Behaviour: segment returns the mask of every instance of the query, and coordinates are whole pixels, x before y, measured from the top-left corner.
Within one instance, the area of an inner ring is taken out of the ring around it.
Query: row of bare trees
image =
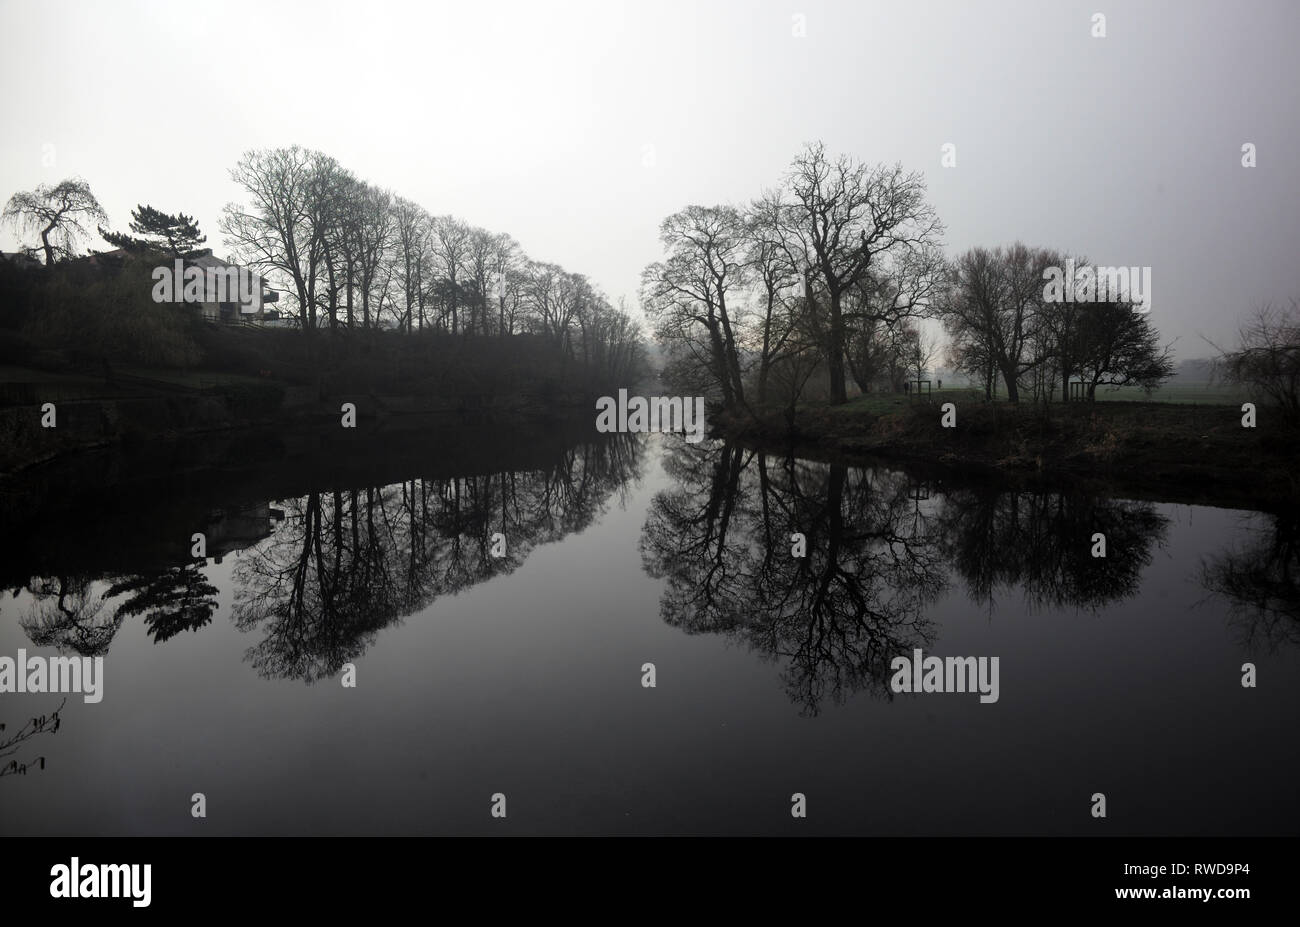
[[[728,407],[750,408],[780,400],[792,406],[814,374],[825,376],[831,403],[846,402],[850,380],[863,392],[881,388],[901,391],[906,380],[924,377],[939,354],[935,319],[948,334],[949,364],[982,384],[992,398],[1000,381],[1013,402],[1026,392],[1046,402],[1059,384],[1065,399],[1071,382],[1083,382],[1083,396],[1092,399],[1099,384],[1153,386],[1172,373],[1172,364],[1147,316],[1125,297],[1106,302],[1050,302],[1045,296],[1044,269],[1066,266],[1060,253],[1018,245],[995,249],[974,248],[952,261],[942,251],[943,227],[927,199],[923,177],[894,165],[866,165],[845,156],[831,157],[821,143],[812,143],[795,158],[781,185],[744,206],[689,206],[664,220],[660,232],[666,256],[643,271],[642,303],[668,353],[672,373],[692,387],[709,389]]]
[[[635,323],[582,274],[529,258],[510,234],[490,232],[449,215],[434,215],[416,203],[360,179],[327,154],[296,147],[248,151],[232,171],[232,178],[246,191],[247,201],[225,206],[220,226],[236,258],[286,285],[301,328],[429,330],[468,335],[540,334],[560,345],[571,356],[606,365],[630,364],[640,336]]]

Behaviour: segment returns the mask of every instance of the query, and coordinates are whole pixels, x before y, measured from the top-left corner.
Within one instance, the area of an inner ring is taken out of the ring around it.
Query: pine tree
[[[160,252],[173,257],[185,257],[206,241],[194,219],[183,214],[166,214],[146,204],[132,211],[131,231],[140,237],[107,231],[101,227],[99,231],[106,241],[129,252]]]

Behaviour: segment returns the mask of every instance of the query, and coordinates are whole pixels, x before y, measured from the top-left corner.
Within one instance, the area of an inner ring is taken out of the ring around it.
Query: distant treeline
[[[563,346],[568,355],[616,367],[630,364],[639,336],[635,323],[581,274],[529,258],[509,234],[489,232],[449,215],[433,215],[420,205],[359,179],[328,155],[296,147],[246,152],[231,176],[248,193],[247,204],[227,204],[220,225],[234,258],[285,284],[301,328],[392,326],[405,331],[433,329],[452,333],[510,335],[518,332],[539,333]]]
[[[583,275],[527,257],[511,235],[486,231],[451,216],[434,216],[419,205],[355,177],[330,156],[296,147],[246,152],[231,174],[247,194],[247,203],[228,203],[219,222],[233,261],[250,267],[286,296],[279,303],[281,317],[307,335],[325,330],[369,333],[371,345],[378,333],[449,335],[467,340],[524,336],[586,379],[627,385],[644,370],[644,349],[638,325]],[[119,260],[74,256],[74,245],[89,221],[108,222],[86,181],[76,178],[12,196],[3,217],[39,237],[40,247],[0,260],[0,359],[21,360],[24,352],[90,354],[124,362],[179,367],[213,363],[192,313],[152,301],[151,267],[190,254],[205,239],[193,218],[143,205],[133,213],[132,236],[98,227],[99,235],[122,250]]]

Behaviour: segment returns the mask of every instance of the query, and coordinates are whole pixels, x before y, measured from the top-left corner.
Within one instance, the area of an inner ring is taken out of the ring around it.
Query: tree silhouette
[[[1228,601],[1230,609],[1230,623],[1237,629],[1241,645],[1250,648],[1260,647],[1272,651],[1283,645],[1300,643],[1300,519],[1294,511],[1270,515],[1268,527],[1257,532],[1252,543],[1244,548],[1230,551],[1214,559],[1202,562],[1200,580],[1205,590]]]
[[[924,613],[956,576],[965,580],[970,597],[991,607],[999,589],[1019,589],[1032,605],[1096,609],[1134,593],[1153,544],[1163,535],[1167,521],[1148,504],[1044,492],[1020,492],[992,487],[934,493],[928,483],[902,473],[770,457],[732,445],[691,445],[680,441],[669,449],[664,466],[674,485],[653,498],[640,541],[646,571],[667,583],[659,605],[664,621],[689,633],[717,633],[745,644],[765,658],[779,662],[788,696],[808,715],[861,690],[889,699],[890,660],[932,642],[935,629]],[[1103,560],[1090,557],[1093,532],[1105,532],[1111,556]],[[792,555],[791,534],[805,536],[806,557]]]
[[[46,258],[46,266],[52,266],[58,257],[71,258],[74,244],[78,236],[88,234],[85,223],[91,220],[107,221],[107,216],[85,181],[79,178],[69,178],[52,187],[44,184],[31,191],[20,191],[11,197],[0,216],[17,228],[38,232]]]
[[[1074,607],[1093,611],[1137,593],[1143,569],[1151,562],[1151,545],[1162,541],[1168,522],[1150,503],[1042,490],[1020,491],[986,487],[953,491],[945,496],[941,519],[945,554],[965,581],[970,599],[992,610],[999,591],[1019,590],[1032,608]],[[1108,556],[1095,559],[1091,553],[1093,533],[1105,534]]]
[[[174,567],[158,572],[136,575],[122,579],[110,586],[105,595],[106,599],[126,594],[130,597],[118,606],[117,614],[124,617],[144,614],[146,628],[154,643],[161,643],[184,631],[196,631],[209,623],[217,605],[215,597],[218,591],[199,570],[204,561],[199,558],[184,566]]]
[[[168,214],[147,205],[139,205],[132,213],[130,228],[138,237],[112,232],[100,227],[99,232],[106,241],[127,251],[136,253],[156,252],[175,257],[183,257],[191,253],[207,240],[193,218],[182,213]]]
[[[558,540],[589,525],[603,512],[611,497],[639,473],[641,442],[633,435],[611,435],[605,440],[564,450],[550,467],[529,471],[512,471],[439,479],[412,479],[384,486],[317,492],[282,502],[285,517],[271,538],[242,557],[235,571],[236,590],[232,616],[240,631],[261,633],[261,638],[248,649],[247,658],[263,677],[300,679],[309,683],[333,676],[367,650],[380,630],[423,608],[442,595],[453,594],[516,569],[537,545]],[[505,556],[493,557],[493,533],[502,533],[507,540]]]
[[[917,518],[905,477],[787,459],[779,461],[733,446],[692,446],[682,442],[674,446],[664,464],[678,485],[655,496],[642,532],[641,547],[647,572],[667,583],[660,605],[664,621],[689,633],[719,633],[747,645],[763,657],[781,663],[786,692],[805,714],[816,714],[824,701],[837,702],[862,689],[889,698],[889,664],[892,657],[928,642],[932,631],[922,611],[946,586],[937,539],[926,520]],[[806,535],[806,557],[791,555],[791,533]]]
[[[0,722],[0,778],[11,775],[25,775],[33,765],[42,770],[45,768],[45,756],[40,756],[29,762],[22,762],[13,758],[25,743],[42,734],[55,734],[61,728],[61,712],[67,703],[65,697],[56,709],[48,715],[40,715],[31,718],[15,731],[9,731],[6,724]]]
[[[106,653],[125,616],[117,613],[104,614],[104,596],[93,593],[93,578],[64,576],[47,578],[35,577],[27,587],[36,600],[34,607],[18,621],[32,643],[38,646],[52,646],[65,653],[70,651],[82,656],[101,656]]]

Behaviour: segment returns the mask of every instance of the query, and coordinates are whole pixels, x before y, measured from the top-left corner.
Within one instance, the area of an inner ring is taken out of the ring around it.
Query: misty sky
[[[87,179],[119,231],[139,202],[195,215],[219,255],[226,252],[216,225],[223,203],[242,198],[228,172],[245,149],[297,144],[329,152],[361,177],[423,204],[517,238],[529,254],[587,274],[610,296],[635,306],[640,270],[661,255],[656,230],[663,217],[689,203],[741,203],[777,181],[804,141],[821,138],[830,150],[925,171],[950,252],[1021,240],[1086,255],[1096,263],[1153,267],[1152,319],[1182,359],[1211,353],[1201,336],[1226,341],[1239,311],[1300,294],[1296,271],[1300,196],[1297,40],[1300,36],[1300,2],[1087,3],[749,2],[449,3],[77,3],[0,0],[0,198],[75,174]],[[940,168],[941,144],[957,145],[957,167]],[[1257,145],[1258,167],[1241,167],[1242,143]],[[1107,38],[1091,38],[1091,16],[1106,13]],[[794,37],[794,15],[806,16],[806,38]],[[0,245],[10,251],[18,242],[6,227]]]

